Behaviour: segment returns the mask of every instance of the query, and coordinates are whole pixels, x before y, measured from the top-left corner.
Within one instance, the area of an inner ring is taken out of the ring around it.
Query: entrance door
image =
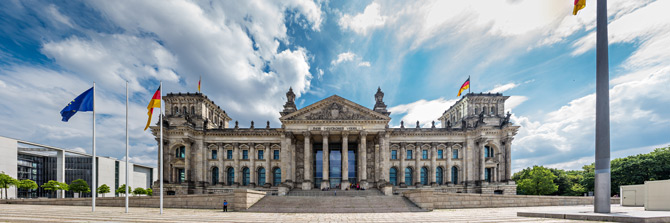
[[[337,187],[341,184],[342,176],[342,161],[341,150],[331,150],[330,153],[329,168],[329,172],[330,188],[339,188]]]
[[[635,206],[636,204],[636,191],[634,190],[624,190],[622,194],[622,205],[625,206]]]

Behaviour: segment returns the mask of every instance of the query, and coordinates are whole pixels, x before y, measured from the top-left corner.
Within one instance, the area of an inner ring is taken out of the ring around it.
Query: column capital
[[[430,143],[433,148],[436,148],[437,147],[439,143],[435,142],[431,142],[433,143]]]
[[[330,132],[328,131],[322,131],[321,134],[323,137],[328,137],[330,134]]]
[[[361,131],[360,134],[361,137],[366,137],[367,136],[367,132],[365,131]]]
[[[401,148],[405,148],[407,143],[405,142],[401,142],[400,144]]]
[[[304,131],[303,134],[304,137],[310,137],[311,136],[311,132],[309,131]]]
[[[267,150],[269,147],[270,143],[263,143],[263,145]]]
[[[341,133],[342,137],[348,137],[349,133],[348,131],[342,131]]]
[[[237,147],[235,148],[239,147],[239,143],[235,142],[231,144],[233,144],[233,147]]]
[[[293,138],[293,133],[291,132],[285,132],[284,136],[285,134],[285,137],[289,138]]]

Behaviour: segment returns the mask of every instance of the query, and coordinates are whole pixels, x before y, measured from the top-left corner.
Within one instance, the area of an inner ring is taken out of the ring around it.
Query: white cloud
[[[360,67],[369,67],[371,66],[370,62],[366,61],[362,61],[364,62],[361,62],[357,65]]]
[[[486,92],[497,93],[501,93],[508,90],[518,87],[521,84],[517,84],[512,82],[513,83],[508,83],[503,85],[497,84],[494,87],[494,88]]]
[[[458,100],[447,100],[443,98],[439,98],[437,99],[428,101],[428,100],[423,99],[407,104],[403,104],[391,107],[387,110],[394,115],[405,114],[399,119],[405,122],[405,126],[408,127],[409,126],[414,127],[416,121],[419,121],[422,127],[430,127],[432,121],[436,121],[443,113],[446,110]]]
[[[505,111],[507,112],[509,111],[510,113],[513,109],[527,100],[528,100],[528,97],[524,96],[515,96],[513,95],[505,101]]]
[[[350,52],[343,52],[345,53],[340,53],[335,60],[331,61],[331,65],[334,66],[335,66],[341,63],[349,61],[353,61],[356,56],[354,53]]]
[[[380,4],[376,2],[373,2],[365,8],[363,12],[353,16],[346,14],[341,17],[339,21],[339,24],[342,29],[348,29],[353,31],[359,34],[366,35],[370,31],[377,28],[382,27],[386,23],[387,17],[380,15]]]

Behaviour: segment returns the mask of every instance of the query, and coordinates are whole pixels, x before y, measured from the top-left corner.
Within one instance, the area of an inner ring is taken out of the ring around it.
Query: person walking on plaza
[[[228,204],[227,200],[224,200],[223,203],[223,212],[227,212],[227,208]]]

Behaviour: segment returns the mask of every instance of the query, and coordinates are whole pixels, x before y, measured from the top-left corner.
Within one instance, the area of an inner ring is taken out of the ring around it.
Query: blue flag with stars
[[[93,102],[94,98],[93,93],[93,87],[86,91],[81,94],[73,100],[60,112],[62,117],[62,122],[67,122],[76,112],[80,111],[84,112],[85,111],[93,111]]]

